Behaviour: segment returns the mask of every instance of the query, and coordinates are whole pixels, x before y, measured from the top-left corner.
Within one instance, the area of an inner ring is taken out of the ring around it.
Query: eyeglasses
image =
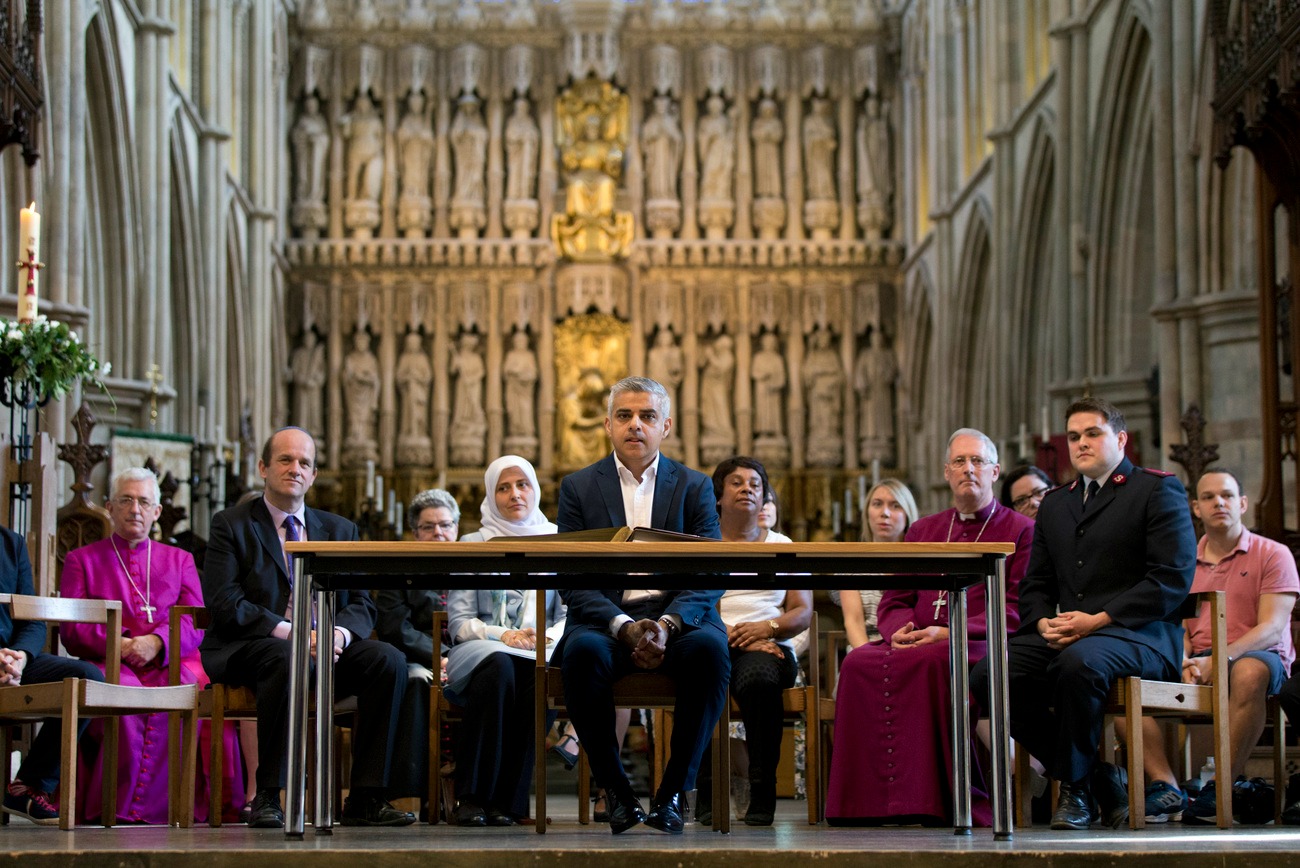
[[[449,532],[455,529],[457,523],[453,521],[447,521],[443,522],[421,524],[417,525],[414,529],[416,533],[426,533],[430,534],[436,531]]]
[[[1050,490],[1046,487],[1041,487],[1033,490],[1029,493],[1013,499],[1012,503],[1012,507],[1017,510],[1029,503],[1032,500],[1039,500]]]
[[[948,466],[955,471],[962,471],[969,463],[977,472],[995,463],[981,456],[960,456],[952,459],[948,462]]]
[[[146,498],[138,498],[124,495],[112,499],[112,502],[126,509],[130,509],[137,506],[143,511],[148,511],[158,504]]]

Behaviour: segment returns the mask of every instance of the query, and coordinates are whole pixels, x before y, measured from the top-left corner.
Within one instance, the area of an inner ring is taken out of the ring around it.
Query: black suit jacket
[[[0,526],[0,593],[27,595],[34,595],[33,575],[26,546],[21,536],[7,528]],[[8,608],[0,605],[0,648],[27,652],[29,661],[42,653],[46,639],[46,624],[42,621],[13,621]]]
[[[658,529],[720,539],[718,513],[711,479],[661,454],[657,472],[652,510],[652,526]],[[625,526],[627,522],[615,461],[612,455],[565,477],[561,484],[557,524],[560,532]],[[564,639],[580,627],[607,631],[610,621],[622,612],[623,588],[603,590],[562,590],[561,595],[568,607]],[[664,614],[674,614],[681,618],[684,630],[707,625],[726,632],[716,607],[723,592],[719,590],[690,590],[666,594]]]
[[[1188,597],[1195,569],[1196,544],[1185,489],[1176,478],[1159,471],[1137,468],[1125,457],[1084,512],[1083,497],[1084,479],[1052,490],[1044,497],[1037,517],[1030,563],[1020,586],[1021,633],[1035,633],[1038,620],[1061,611],[1106,612],[1114,622],[1098,633],[1122,637],[1148,646],[1165,656],[1176,670],[1182,655],[1182,618],[1191,614]]]
[[[258,499],[218,512],[213,519],[202,582],[203,594],[212,620],[200,647],[205,670],[212,679],[222,681],[230,655],[249,641],[268,637],[284,617],[290,601],[290,579],[277,530],[263,499]],[[368,639],[375,623],[375,606],[364,591],[340,591],[335,594],[335,625],[349,630],[355,639]],[[351,521],[328,512],[306,508],[306,538],[315,541],[349,541],[358,539],[357,527]]]

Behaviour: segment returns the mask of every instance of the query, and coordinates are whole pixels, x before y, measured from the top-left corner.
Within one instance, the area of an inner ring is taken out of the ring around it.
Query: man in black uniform
[[[1060,797],[1052,821],[1052,829],[1084,829],[1098,819],[1114,827],[1127,820],[1127,800],[1114,767],[1096,762],[1107,696],[1116,679],[1126,676],[1179,681],[1182,649],[1182,618],[1193,614],[1186,606],[1195,568],[1196,543],[1185,490],[1175,477],[1160,471],[1135,467],[1124,455],[1127,434],[1123,417],[1113,405],[1098,398],[1083,398],[1066,409],[1071,464],[1081,475],[1072,483],[1049,492],[1040,504],[1029,567],[1020,585],[1021,626],[1009,643],[1010,732],[1061,782]],[[981,664],[975,676],[981,686],[987,685],[987,669]]]

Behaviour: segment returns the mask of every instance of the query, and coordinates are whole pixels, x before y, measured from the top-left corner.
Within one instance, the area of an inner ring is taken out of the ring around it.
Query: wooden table
[[[957,835],[971,833],[969,680],[965,590],[982,581],[986,587],[991,731],[993,833],[998,840],[1012,836],[1006,665],[1005,558],[1015,551],[1012,543],[802,543],[775,545],[714,542],[632,543],[549,541],[499,538],[483,543],[394,542],[288,542],[285,550],[295,558],[295,588],[312,587],[315,594],[294,594],[293,604],[285,837],[298,840],[304,836],[309,705],[311,604],[315,599],[318,630],[326,636],[333,632],[332,592],[344,589],[478,588],[552,588],[561,583],[567,588],[608,588],[611,574],[652,573],[654,587],[673,591],[701,586],[701,574],[709,574],[709,587],[733,588],[778,587],[948,590],[950,605],[954,778],[954,824]],[[330,714],[317,717],[315,772],[315,834],[330,834],[333,825],[332,744]],[[327,656],[317,668],[317,708],[330,709],[333,701],[333,661]]]

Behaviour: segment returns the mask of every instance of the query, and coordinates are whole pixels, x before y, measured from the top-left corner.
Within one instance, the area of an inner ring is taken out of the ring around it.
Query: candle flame
[[[34,200],[33,200],[28,207],[30,211],[31,210],[34,211],[35,209],[35,204]]]

